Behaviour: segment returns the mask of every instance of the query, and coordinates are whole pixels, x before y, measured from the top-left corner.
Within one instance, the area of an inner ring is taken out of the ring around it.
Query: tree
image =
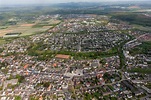
[[[43,85],[46,89],[47,88],[50,86],[50,82],[44,82]]]
[[[15,96],[15,100],[21,100],[21,97],[19,96]]]
[[[103,76],[103,79],[109,79],[110,75],[110,74],[106,72]]]
[[[22,83],[24,81],[25,77],[24,76],[16,75],[16,79],[17,78],[19,83]]]
[[[105,60],[106,59],[102,59],[98,62],[103,65],[106,63]]]

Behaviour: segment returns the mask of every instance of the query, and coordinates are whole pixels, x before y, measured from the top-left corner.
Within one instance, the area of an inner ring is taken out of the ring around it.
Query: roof
[[[54,57],[64,59],[69,59],[70,57],[70,55],[69,55],[58,54]]]
[[[143,89],[147,91],[147,92],[151,94],[151,89],[148,88],[144,86],[142,86]]]
[[[57,64],[55,63],[54,62],[53,67],[57,67]]]
[[[24,69],[28,68],[29,65],[27,63],[24,67]]]
[[[122,83],[124,85],[134,93],[137,94],[141,93],[140,92],[132,83],[131,84],[129,80],[123,80]]]

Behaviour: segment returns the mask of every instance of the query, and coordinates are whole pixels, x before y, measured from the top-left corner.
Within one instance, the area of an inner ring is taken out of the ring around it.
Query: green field
[[[24,36],[31,35],[44,32],[52,28],[56,25],[60,23],[62,21],[58,20],[50,19],[46,21],[40,20],[40,21],[38,20],[34,23],[30,24],[32,23],[23,22],[25,23],[20,23],[16,25],[1,26],[0,27],[0,35],[1,37],[5,37],[5,34],[10,33],[23,33],[19,36]],[[7,37],[9,37],[8,35]]]
[[[131,49],[130,52],[131,55],[142,54],[147,54],[150,49],[151,51],[151,41],[147,41],[149,42],[144,42],[140,45],[135,47],[136,48]]]
[[[1,37],[0,40],[0,45],[4,44],[5,43],[7,42],[3,39]]]
[[[126,12],[128,13],[118,13],[112,14],[112,18],[118,19],[124,21],[131,23],[129,24],[133,24],[140,25],[146,27],[151,27],[151,17],[146,16],[142,14],[136,13],[130,13]]]
[[[140,30],[147,31],[151,31],[151,27],[147,27],[146,25],[146,27],[139,25],[134,24],[133,27]]]

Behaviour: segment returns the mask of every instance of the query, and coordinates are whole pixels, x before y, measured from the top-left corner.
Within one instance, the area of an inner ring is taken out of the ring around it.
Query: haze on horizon
[[[147,1],[145,0],[55,0],[57,1],[51,0],[0,0],[0,5],[11,5],[26,4],[49,4],[60,3],[75,2],[112,2],[121,1],[119,2],[124,1]]]

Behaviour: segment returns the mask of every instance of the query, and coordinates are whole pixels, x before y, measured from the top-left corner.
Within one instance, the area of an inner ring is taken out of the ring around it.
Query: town
[[[95,4],[94,8],[88,5],[84,8],[71,9],[70,6],[65,9],[57,8],[50,8],[53,9],[58,9],[51,12],[47,12],[51,9],[47,6],[43,8],[41,7],[30,8],[36,12],[28,12],[27,8],[22,8],[25,14],[19,13],[22,12],[16,9],[18,16],[10,10],[12,17],[1,21],[1,15],[0,18],[0,87],[0,100],[150,100],[151,98],[151,32],[147,23],[137,22],[140,24],[146,25],[146,27],[133,24],[134,21],[128,23],[125,20],[127,16],[120,12],[120,10],[125,11],[125,13],[142,12],[138,7],[129,5],[111,6],[104,5],[102,6]],[[143,12],[141,18],[145,15],[144,19],[150,17],[150,13]],[[90,13],[85,13],[87,12],[86,8],[90,9]],[[99,12],[99,10],[105,10],[105,12]],[[112,11],[112,13],[108,13],[108,9]],[[5,15],[2,8],[1,13]],[[124,15],[123,19],[119,17]],[[134,15],[130,16],[134,18]]]

